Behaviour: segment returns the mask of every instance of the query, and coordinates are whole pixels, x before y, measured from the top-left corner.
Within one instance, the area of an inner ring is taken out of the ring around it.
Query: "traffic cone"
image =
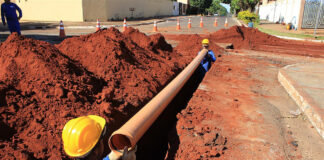
[[[62,20],[60,22],[60,28],[59,37],[62,38],[66,37],[64,27]]]
[[[97,19],[96,31],[99,31],[100,29],[101,28],[99,19]]]
[[[188,25],[188,29],[191,29],[192,25],[191,27],[191,19],[189,17]]]
[[[155,20],[154,23],[153,32],[157,32],[158,31],[157,26],[157,24]]]
[[[124,18],[123,29],[124,32],[127,28],[126,19],[127,18]]]
[[[200,23],[200,27],[203,28],[203,17],[201,17]]]
[[[177,19],[177,28],[175,29],[180,30],[181,30],[180,25],[180,21],[178,17]]]
[[[214,25],[216,28],[218,26],[218,22],[217,18],[215,18]]]
[[[226,20],[224,26],[227,27],[228,27],[228,22],[226,17]]]

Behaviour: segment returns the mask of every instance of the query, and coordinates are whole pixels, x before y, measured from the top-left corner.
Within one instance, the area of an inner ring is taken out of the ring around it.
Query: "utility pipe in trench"
[[[195,71],[205,56],[208,51],[207,49],[203,49],[187,67],[158,94],[148,103],[130,119],[119,129],[117,131],[113,132],[110,138],[108,143],[110,148],[113,152],[121,154],[126,146],[130,148],[133,148],[139,140],[168,105],[177,94],[192,75]]]

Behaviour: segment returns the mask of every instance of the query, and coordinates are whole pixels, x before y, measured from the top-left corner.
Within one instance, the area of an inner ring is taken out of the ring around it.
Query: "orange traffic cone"
[[[126,19],[127,18],[124,18],[123,29],[124,32],[127,28]]]
[[[203,17],[201,17],[200,24],[201,29],[203,26]]]
[[[178,17],[177,22],[177,28],[175,29],[180,30],[181,30],[180,25],[180,21]]]
[[[157,32],[158,31],[157,26],[157,24],[155,20],[154,23],[153,32]]]
[[[99,19],[97,19],[96,31],[99,31],[100,29],[101,28]]]
[[[191,29],[192,25],[191,27],[191,19],[189,17],[188,25],[188,29]]]
[[[227,27],[228,27],[228,22],[226,17],[226,20],[224,26]]]
[[[64,27],[62,20],[60,22],[60,28],[59,37],[62,38],[66,37]]]
[[[215,18],[214,25],[216,28],[218,26],[218,22],[217,18]]]

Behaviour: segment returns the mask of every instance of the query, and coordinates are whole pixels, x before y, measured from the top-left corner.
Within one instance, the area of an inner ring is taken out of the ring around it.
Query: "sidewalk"
[[[318,64],[301,64],[289,65],[283,68],[279,72],[278,77],[279,81],[289,94],[294,100],[300,108],[301,111],[305,114],[321,136],[324,138],[324,100],[323,102],[324,94],[324,64]]]
[[[270,23],[262,23],[255,28],[257,28],[261,31],[266,33],[269,34],[277,36],[281,38],[287,39],[302,40],[312,41],[319,42],[324,42],[324,30],[318,30],[317,37],[316,39],[315,39],[313,34],[307,33],[304,32],[306,31],[298,30],[288,30],[286,29],[286,25]]]

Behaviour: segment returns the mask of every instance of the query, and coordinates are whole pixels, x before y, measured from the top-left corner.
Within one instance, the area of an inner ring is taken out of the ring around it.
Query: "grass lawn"
[[[268,34],[273,35],[281,36],[292,37],[296,38],[311,39],[315,39],[314,37],[313,35],[304,34],[288,33],[278,31],[269,29],[262,28],[260,25],[256,26],[256,28],[257,28],[261,31]],[[316,39],[317,40],[324,40],[324,36],[318,36]]]

